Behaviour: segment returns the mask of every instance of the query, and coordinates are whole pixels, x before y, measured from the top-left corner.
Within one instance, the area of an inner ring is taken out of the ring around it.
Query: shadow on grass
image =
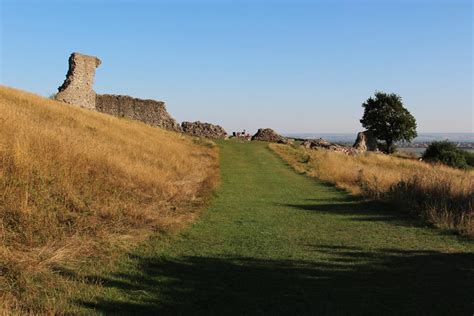
[[[231,258],[185,257],[172,260],[136,257],[137,273],[112,275],[108,278],[87,277],[85,282],[101,282],[103,286],[118,290],[117,299],[105,297],[90,301],[75,302],[85,307],[109,314],[198,314],[207,315],[222,314],[297,314],[430,314],[471,315],[474,309],[473,253],[442,253],[426,251],[412,251],[389,249],[367,252],[355,247],[312,245],[311,249],[330,259],[318,262],[287,260],[260,260],[252,258]]]
[[[346,199],[329,203],[328,199],[309,199],[305,204],[286,204],[286,206],[296,209],[313,212],[321,214],[334,215],[342,215],[347,217],[347,220],[365,222],[382,222],[400,226],[423,227],[429,227],[430,225],[422,219],[411,214],[394,209],[393,205],[387,202],[383,201],[366,200],[354,197],[348,197]]]

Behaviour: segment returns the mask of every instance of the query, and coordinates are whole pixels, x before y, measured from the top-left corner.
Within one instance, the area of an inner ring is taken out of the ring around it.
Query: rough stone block
[[[358,133],[357,138],[353,146],[355,148],[361,151],[378,151],[378,147],[377,140],[371,131],[364,131]]]

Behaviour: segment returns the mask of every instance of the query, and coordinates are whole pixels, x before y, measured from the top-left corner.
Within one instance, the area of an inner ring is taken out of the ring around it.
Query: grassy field
[[[421,222],[392,210],[386,205],[354,198],[343,191],[296,172],[269,149],[267,144],[251,142],[225,141],[220,144],[222,183],[209,207],[197,221],[176,236],[160,235],[121,260],[118,269],[99,272],[68,273],[69,277],[84,285],[83,291],[71,298],[72,306],[70,311],[105,314],[200,314],[204,315],[253,314],[352,314],[411,314],[470,315],[474,310],[474,243],[470,240],[427,227]]]
[[[9,88],[0,86],[0,313],[53,312],[62,307],[64,292],[74,291],[74,286],[59,275],[58,271],[79,269],[89,259],[96,265],[101,265],[143,240],[153,231],[168,231],[179,227],[195,218],[197,207],[218,182],[218,149],[211,144],[142,124],[75,107]]]
[[[354,156],[345,155],[341,153],[306,149],[299,146],[292,146],[273,144],[269,146],[297,171],[333,184],[354,194],[380,200],[390,201],[403,211],[422,217],[429,222],[441,228],[453,230],[465,235],[474,236],[474,171],[454,169],[440,164],[436,165],[390,155],[370,153]]]

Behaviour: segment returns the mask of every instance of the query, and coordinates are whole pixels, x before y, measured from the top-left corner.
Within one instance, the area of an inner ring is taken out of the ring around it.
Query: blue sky
[[[97,56],[103,60],[95,79],[95,92],[123,94],[166,101],[169,112],[178,120],[199,120],[221,124],[229,131],[245,128],[251,132],[260,127],[271,127],[282,133],[305,132],[351,133],[362,129],[359,120],[362,114],[361,104],[377,90],[401,94],[406,106],[417,119],[420,132],[473,132],[473,91],[472,72],[473,10],[471,1],[257,1],[44,1],[1,0],[1,83],[47,96],[55,92],[66,76],[68,55],[75,51]]]

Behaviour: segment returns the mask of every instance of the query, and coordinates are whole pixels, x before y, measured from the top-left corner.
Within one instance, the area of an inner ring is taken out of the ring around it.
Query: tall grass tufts
[[[191,220],[196,215],[196,209],[218,181],[218,152],[215,146],[197,143],[189,137],[69,105],[5,87],[0,87],[0,298],[5,310],[17,309],[23,312],[49,312],[48,306],[61,303],[58,297],[59,282],[55,272],[64,266],[75,267],[88,260],[102,262],[120,252],[121,247],[126,248],[142,240],[152,231],[170,231]]]
[[[299,172],[303,172],[311,176],[333,184],[354,194],[376,199],[390,200],[404,210],[421,216],[438,227],[452,229],[467,235],[474,236],[474,171],[466,171],[454,169],[440,164],[433,165],[415,160],[401,158],[384,154],[368,153],[352,156],[334,152],[311,150],[296,146],[273,144],[269,146]]]

